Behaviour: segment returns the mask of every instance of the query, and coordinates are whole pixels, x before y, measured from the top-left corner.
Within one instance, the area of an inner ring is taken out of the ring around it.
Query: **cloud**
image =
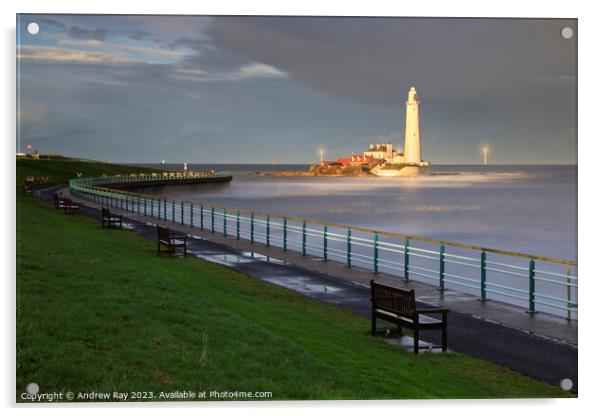
[[[108,30],[104,28],[100,28],[92,30],[90,30],[76,26],[71,26],[73,27],[66,28],[66,32],[71,36],[77,38],[86,39],[90,39],[103,41],[107,38]]]
[[[250,63],[239,68],[239,73],[243,78],[258,77],[281,77],[286,76],[286,74],[272,66],[264,64],[258,63]]]
[[[68,25],[58,20],[50,18],[44,17],[39,20],[40,24],[44,25],[48,25],[62,30],[63,32],[72,37],[82,39],[90,39],[94,40],[103,41],[106,39],[110,32],[108,29],[104,28],[87,29],[76,25]]]
[[[231,70],[210,71],[191,68],[178,68],[173,71],[175,77],[185,79],[202,82],[213,81],[238,81],[253,78],[278,78],[287,77],[285,73],[271,66],[259,63],[250,63]]]
[[[169,50],[156,47],[147,47],[123,44],[115,44],[93,39],[78,40],[70,39],[58,39],[55,46],[43,45],[20,45],[17,57],[23,59],[96,63],[134,63],[138,62],[155,63],[176,62],[182,60],[186,52]]]
[[[48,61],[67,62],[98,63],[126,63],[135,61],[125,56],[112,54],[104,52],[91,52],[74,49],[70,49],[58,47],[41,45],[23,45],[18,48],[17,59],[24,59]]]
[[[181,60],[187,54],[183,51],[169,50],[157,47],[139,46],[135,44],[113,43],[109,43],[96,40],[83,40],[61,39],[57,44],[62,45],[86,48],[90,47],[95,49],[100,52],[115,55],[127,56],[134,60],[141,62],[153,62],[156,58],[167,59],[174,62]],[[138,57],[137,59],[132,57]]]

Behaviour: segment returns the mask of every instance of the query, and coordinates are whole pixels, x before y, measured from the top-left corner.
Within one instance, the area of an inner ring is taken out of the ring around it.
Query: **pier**
[[[232,174],[228,172],[202,171],[198,172],[186,171],[178,171],[174,172],[163,172],[108,176],[97,178],[88,178],[85,184],[114,189],[124,189],[179,185],[189,185],[211,183],[230,182],[232,179]]]

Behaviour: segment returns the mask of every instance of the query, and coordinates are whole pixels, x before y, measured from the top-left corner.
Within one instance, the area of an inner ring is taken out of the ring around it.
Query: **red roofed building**
[[[375,160],[373,156],[361,155],[352,155],[351,157],[347,158],[341,158],[337,159],[337,162],[344,165],[356,165],[369,164],[374,162]]]

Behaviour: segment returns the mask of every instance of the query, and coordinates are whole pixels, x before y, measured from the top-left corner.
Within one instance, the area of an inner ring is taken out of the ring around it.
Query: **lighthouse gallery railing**
[[[465,244],[342,225],[202,203],[170,199],[110,188],[106,185],[127,182],[148,182],[159,177],[169,182],[188,177],[184,174],[167,174],[162,173],[74,179],[70,181],[70,190],[73,194],[98,204],[152,217],[235,238],[295,251],[301,254],[320,257],[324,261],[332,260],[345,263],[349,267],[355,266],[369,269],[374,273],[384,272],[399,276],[403,281],[416,280],[437,285],[440,291],[453,289],[473,295],[481,301],[494,299],[525,307],[528,313],[543,311],[564,315],[569,319],[577,319],[578,305],[577,261],[532,255]],[[197,177],[215,178],[229,176],[229,172],[197,172]]]

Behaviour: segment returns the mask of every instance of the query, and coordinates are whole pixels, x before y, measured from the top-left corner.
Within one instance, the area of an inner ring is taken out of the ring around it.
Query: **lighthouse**
[[[376,176],[392,177],[414,176],[428,174],[430,163],[422,160],[420,136],[420,104],[416,89],[413,85],[408,92],[406,104],[406,112],[404,142],[404,150],[403,154],[395,152],[386,152],[386,156],[377,152],[381,150],[382,145],[369,151],[364,153],[365,155],[368,153],[376,159],[383,159],[383,161],[369,171]]]
[[[406,120],[405,131],[404,150],[405,162],[410,164],[414,163],[421,164],[420,136],[420,122],[419,111],[420,101],[418,100],[416,88],[412,86],[409,91],[406,103]]]

